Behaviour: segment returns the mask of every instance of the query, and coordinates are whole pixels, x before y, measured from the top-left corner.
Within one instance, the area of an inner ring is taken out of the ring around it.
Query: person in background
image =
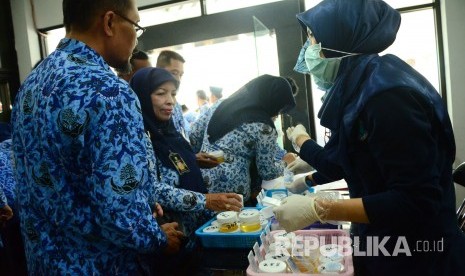
[[[354,247],[359,254],[354,254],[355,275],[463,275],[465,271],[465,234],[458,228],[455,210],[455,199],[452,170],[456,150],[452,126],[442,98],[428,80],[399,58],[392,54],[378,55],[394,42],[401,22],[400,13],[381,0],[325,0],[312,8],[296,16],[308,38],[297,61],[296,70],[305,73],[310,73],[318,86],[328,91],[319,114],[321,125],[332,131],[328,142],[323,148],[311,139],[302,125],[287,129],[288,138],[300,148],[300,157],[325,176],[335,180],[344,178],[348,184],[351,199],[339,200],[293,195],[284,200],[282,205],[274,209],[278,223],[288,231],[300,229],[316,221],[351,221],[355,228],[351,232],[359,241]],[[434,245],[436,249],[421,247],[425,244]]]
[[[212,104],[212,105],[218,101],[218,100],[222,99],[223,95],[222,93],[223,89],[220,87],[211,86],[209,87],[210,91],[210,104]]]
[[[251,188],[250,167],[253,161],[256,165],[258,174],[263,180],[271,180],[283,175],[285,164],[292,162],[286,158],[293,155],[287,155],[284,162],[275,160],[277,148],[277,133],[272,118],[293,108],[295,103],[291,86],[285,78],[268,75],[263,75],[252,80],[226,99],[216,103],[193,124],[190,139],[194,151],[214,152],[212,151],[223,150],[225,162],[214,168],[202,171],[208,189],[211,193],[228,191],[243,194],[245,202],[251,199]]]
[[[183,114],[185,129],[186,127],[186,133],[189,134],[190,132],[191,125],[195,122],[197,118],[197,114],[194,112],[189,110],[187,106],[183,104],[181,106]]]
[[[164,216],[168,214],[179,223],[185,234],[189,239],[189,243],[184,247],[188,258],[175,257],[177,265],[165,266],[169,269],[165,273],[177,271],[180,267],[186,268],[185,262],[191,260],[193,251],[196,246],[195,230],[215,215],[212,211],[240,211],[242,206],[240,196],[234,193],[209,194],[204,184],[200,168],[197,163],[196,156],[188,143],[175,128],[172,122],[172,115],[176,93],[179,83],[171,73],[164,69],[150,67],[139,70],[130,81],[130,85],[137,95],[141,104],[142,113],[145,129],[149,134],[157,160],[155,164],[159,185],[170,185],[174,188],[170,191],[155,193],[153,201],[160,203],[164,210]],[[205,156],[212,159],[216,159],[212,156]],[[190,266],[195,264],[190,261]],[[189,267],[191,272],[194,267]]]
[[[157,67],[166,69],[168,71],[175,76],[175,77],[180,83],[184,73],[184,67],[185,59],[178,53],[174,51],[168,50],[163,50],[165,51],[161,51],[157,59],[156,66]]]
[[[16,183],[13,170],[13,153],[12,140],[8,139],[0,143],[0,242],[3,242],[3,249],[0,245],[0,264],[2,275],[27,275],[26,260],[24,250],[24,246],[22,241],[19,218],[17,214],[16,195],[15,196]]]
[[[145,132],[138,99],[126,82],[120,79],[111,71],[110,66],[124,72],[129,72],[130,66],[129,60],[137,42],[137,38],[145,30],[138,25],[139,17],[136,2],[132,0],[103,1],[85,0],[63,0],[63,12],[66,34],[57,47],[26,79],[17,94],[12,113],[13,145],[20,222],[24,241],[29,275],[46,275],[51,273],[61,275],[117,274],[132,275],[139,273],[142,267],[139,257],[141,253],[152,252],[171,254],[179,250],[183,233],[176,229],[177,223],[158,225],[155,216],[162,211],[149,203],[149,196],[157,179],[152,177],[155,173],[150,165],[156,162]]]
[[[157,59],[156,68],[162,68],[168,71],[181,83],[181,80],[184,74],[184,67],[185,59],[178,53],[174,51],[168,50],[163,50],[159,55]],[[189,140],[188,131],[186,131],[186,127],[181,106],[176,100],[173,111],[172,118],[173,122],[176,129],[188,142]],[[201,168],[210,168],[215,166],[218,164],[209,158],[203,158],[207,155],[201,154],[197,154],[197,162]]]
[[[11,139],[8,139],[0,143],[0,202],[0,227],[3,227],[6,223],[6,222],[12,218],[14,214],[12,208],[9,206],[14,204],[14,184],[13,169],[11,165]],[[7,147],[10,146],[10,148]]]
[[[162,50],[157,58],[156,67],[165,69],[175,76],[175,77],[180,83],[184,74],[184,67],[185,59],[178,53],[174,51],[168,50]],[[184,121],[181,105],[176,101],[174,108],[173,117],[173,121],[174,125],[178,132],[182,134],[187,141],[188,139],[188,134],[186,130],[185,119]]]
[[[128,82],[132,77],[136,71],[137,72],[140,69],[147,67],[150,67],[151,65],[148,55],[143,51],[136,49],[135,49],[132,54],[130,60],[130,62],[131,68],[129,73],[123,72],[117,72],[118,76]]]
[[[199,114],[198,116],[199,118],[208,111],[209,107],[209,102],[206,94],[204,90],[199,90],[196,92],[197,98],[197,102],[198,106],[197,113]]]

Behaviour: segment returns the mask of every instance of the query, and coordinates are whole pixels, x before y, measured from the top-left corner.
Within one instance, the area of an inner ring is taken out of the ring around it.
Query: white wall
[[[446,79],[447,88],[448,106],[454,128],[457,148],[456,165],[465,161],[465,84],[465,55],[462,53],[465,48],[465,33],[463,29],[465,21],[463,17],[465,10],[465,1],[461,0],[448,0],[446,1],[441,1],[441,8],[443,28],[443,32],[445,43]]]
[[[40,52],[38,36],[33,26],[31,7],[28,0],[17,0],[13,1],[10,1],[11,6],[15,41],[15,46],[18,60],[18,64],[20,76],[21,83],[29,73],[34,65],[40,58]]]
[[[443,26],[443,34],[445,43],[444,47],[446,68],[446,79],[448,103],[448,108],[452,121],[456,140],[457,150],[455,166],[465,161],[465,107],[465,56],[462,49],[465,49],[465,33],[463,30],[464,23],[463,14],[465,11],[465,1],[461,0],[445,0],[441,2],[441,14]],[[456,184],[456,206],[458,208],[465,197],[465,188]]]

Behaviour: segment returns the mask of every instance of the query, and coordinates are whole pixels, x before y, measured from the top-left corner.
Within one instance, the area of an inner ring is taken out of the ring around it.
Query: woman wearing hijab
[[[156,182],[153,201],[159,203],[169,213],[176,218],[183,228],[185,235],[192,238],[196,229],[214,215],[210,212],[202,212],[206,209],[217,211],[223,211],[230,210],[239,211],[241,207],[241,199],[239,195],[233,193],[215,194],[208,194],[198,165],[196,161],[196,157],[187,141],[177,132],[171,119],[176,93],[179,83],[170,72],[160,68],[147,67],[139,70],[130,81],[130,85],[137,95],[141,104],[141,108],[145,129],[151,141],[156,159],[155,168],[156,174]]]
[[[218,166],[209,170],[202,170],[204,179],[210,192],[235,192],[244,195],[244,201],[250,200],[251,190],[250,184],[251,182],[249,168],[253,161],[257,168],[259,176],[264,180],[270,180],[282,176],[285,166],[284,162],[276,162],[275,158],[278,150],[276,146],[277,134],[272,118],[295,107],[293,91],[289,82],[284,78],[267,75],[263,75],[252,80],[226,99],[218,102],[210,108],[208,112],[203,115],[193,125],[190,138],[194,151],[211,152],[221,149],[224,153],[225,161]]]
[[[296,16],[309,37],[297,62],[297,69],[304,73],[310,73],[321,88],[328,92],[318,116],[322,125],[331,130],[331,137],[323,149],[310,139],[302,125],[288,130],[288,137],[301,147],[300,157],[330,179],[345,179],[348,183],[351,199],[337,201],[293,195],[281,206],[275,209],[279,223],[290,231],[298,229],[317,221],[333,220],[350,221],[359,228],[354,234],[359,242],[353,257],[357,275],[465,275],[465,236],[458,228],[455,213],[455,198],[452,180],[452,166],[455,156],[455,145],[452,127],[441,97],[429,82],[411,67],[394,55],[377,55],[394,42],[401,20],[399,13],[381,0],[326,0],[307,11]]]

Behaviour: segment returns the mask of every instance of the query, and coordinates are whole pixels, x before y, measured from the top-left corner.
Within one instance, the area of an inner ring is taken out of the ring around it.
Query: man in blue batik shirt
[[[40,64],[28,77],[20,89],[15,102],[12,116],[14,157],[16,164],[15,172],[18,186],[18,203],[29,273],[33,275],[67,274],[80,275],[102,274],[111,275],[133,275],[140,272],[139,253],[157,251],[171,254],[179,249],[182,233],[176,230],[177,223],[157,225],[148,200],[156,181],[150,168],[155,161],[144,131],[139,102],[127,83],[121,80],[111,71],[110,66],[121,69],[128,68],[129,59],[139,36],[144,30],[137,24],[139,17],[135,0],[63,0],[64,23],[67,33],[55,51]]]

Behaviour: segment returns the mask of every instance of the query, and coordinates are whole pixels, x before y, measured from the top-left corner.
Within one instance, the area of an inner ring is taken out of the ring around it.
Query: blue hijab
[[[170,168],[177,172],[179,176],[179,187],[184,189],[206,194],[207,190],[202,177],[200,169],[197,164],[195,153],[185,139],[177,132],[171,119],[166,122],[157,120],[152,107],[151,95],[158,87],[167,82],[173,82],[178,89],[179,83],[169,71],[159,68],[147,67],[137,71],[130,81],[130,85],[137,95],[140,101],[145,130],[149,133],[157,160],[160,161],[162,166]],[[183,160],[188,169],[180,172],[174,164],[170,154],[174,154]],[[157,163],[157,174],[160,181],[160,172]]]
[[[318,115],[321,121],[321,125],[331,130],[331,137],[325,148],[328,149],[330,161],[343,165],[346,169],[349,164],[347,158],[347,143],[351,132],[361,113],[369,99],[381,92],[399,88],[405,88],[415,91],[430,104],[441,124],[450,146],[449,154],[455,157],[455,145],[452,127],[441,97],[432,85],[420,74],[407,64],[394,55],[379,56],[378,53],[386,49],[394,42],[401,20],[400,13],[382,1],[376,0],[325,0],[311,9],[297,15],[297,19],[306,32],[307,26],[312,32],[317,42],[321,42],[322,47],[353,53],[362,54],[343,58],[334,84],[329,90]],[[325,57],[335,57],[345,55],[335,52],[323,50]]]

